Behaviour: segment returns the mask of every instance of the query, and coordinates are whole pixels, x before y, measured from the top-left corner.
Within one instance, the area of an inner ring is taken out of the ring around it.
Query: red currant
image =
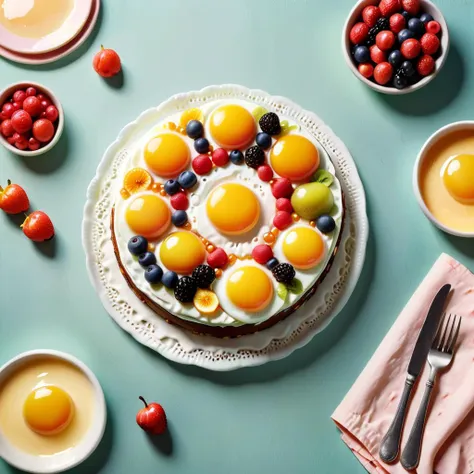
[[[35,88],[33,87],[28,87],[26,90],[26,94],[29,98],[31,96],[36,96],[37,92]]]
[[[49,142],[53,137],[55,132],[54,127],[51,121],[47,119],[38,119],[33,125],[33,136],[39,141],[43,143]]]
[[[41,145],[39,141],[32,137],[28,140],[28,146],[31,151],[35,151],[39,149]]]
[[[33,96],[28,96],[23,103],[23,109],[33,117],[41,116],[40,115],[43,110],[41,104],[41,102],[37,97]]]
[[[25,91],[21,90],[17,90],[13,95],[13,101],[21,105],[23,103],[27,96]]]
[[[11,118],[11,122],[13,129],[17,132],[21,134],[31,130],[33,123],[31,116],[26,111],[22,110],[16,110],[13,114]]]

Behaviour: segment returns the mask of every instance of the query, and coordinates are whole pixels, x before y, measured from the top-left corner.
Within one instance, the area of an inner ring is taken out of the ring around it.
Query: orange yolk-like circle
[[[230,276],[226,286],[227,295],[233,304],[239,308],[249,312],[257,312],[262,310],[267,307],[271,300],[274,292],[272,283],[268,275],[260,268],[252,266],[245,266],[234,271]]]
[[[126,221],[131,230],[137,235],[141,235],[148,239],[155,239],[164,233],[168,229],[171,219],[171,213],[169,208],[163,199],[154,194],[146,194],[137,197],[130,202],[126,211],[125,216]]]
[[[243,107],[238,105],[224,105],[214,111],[210,119],[210,129],[212,137],[221,147],[229,149],[237,149],[242,148],[248,145],[254,140],[256,133],[256,123],[251,113]]]
[[[300,181],[309,178],[316,170],[320,163],[320,159],[318,150],[311,141],[304,137],[299,135],[289,135],[279,139],[271,150],[270,157],[270,161],[273,168],[276,173],[281,176],[289,179],[293,181]]]
[[[446,188],[453,198],[461,202],[469,204],[474,203],[474,155],[463,154],[452,157],[447,164],[444,170],[443,179]]]
[[[323,258],[325,249],[325,245],[321,236],[315,229],[308,227],[298,227],[288,232],[284,238],[282,249],[285,256],[289,263],[299,269],[308,269],[317,265]]]
[[[37,433],[43,435],[52,435],[64,430],[69,424],[73,416],[74,406],[71,398],[65,391],[55,386],[43,386],[32,391],[28,396],[24,404],[23,411],[24,418],[28,426]]]
[[[184,140],[178,135],[174,133],[163,133],[151,139],[145,147],[144,156],[147,166],[157,175],[164,178],[174,177],[186,169],[190,162],[190,151],[188,146]]]
[[[160,249],[160,258],[163,264],[167,269],[180,274],[190,274],[196,267],[204,262],[206,255],[206,251],[203,243],[194,233],[187,231],[178,231],[169,235],[162,243]]]
[[[260,204],[255,194],[250,189],[243,185],[235,183],[227,183],[216,187],[211,193],[207,201],[206,209],[208,217],[217,230],[225,234],[234,235],[242,234],[249,231],[257,224],[260,214]]]

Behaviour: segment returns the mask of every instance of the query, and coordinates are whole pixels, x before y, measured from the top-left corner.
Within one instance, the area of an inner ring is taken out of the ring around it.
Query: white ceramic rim
[[[15,368],[29,359],[51,357],[66,361],[81,370],[93,386],[95,394],[95,411],[93,421],[82,442],[73,448],[53,457],[45,456],[34,456],[26,453],[11,445],[0,430],[0,456],[9,464],[23,471],[40,474],[49,474],[61,472],[74,467],[81,463],[93,453],[101,441],[104,434],[107,420],[107,413],[104,393],[98,380],[92,371],[82,362],[74,356],[60,351],[43,349],[45,350],[34,350],[22,353],[11,359],[0,368],[0,384]]]
[[[35,82],[27,81],[23,81],[8,85],[0,94],[0,104],[3,104],[5,100],[13,94],[16,89],[25,89],[28,87],[33,87],[45,94],[50,98],[52,103],[57,107],[59,114],[57,129],[52,141],[45,146],[34,151],[28,150],[21,150],[9,144],[4,136],[0,132],[0,143],[9,151],[17,155],[28,157],[36,157],[48,152],[50,150],[59,142],[64,129],[64,112],[61,103],[55,94],[50,89],[43,85]]]
[[[350,30],[361,13],[363,8],[370,5],[378,5],[379,0],[359,0],[352,9],[345,22],[342,35],[342,49],[345,60],[352,73],[361,81],[374,90],[381,93],[391,95],[404,95],[420,89],[432,81],[438,74],[444,65],[449,54],[450,42],[449,30],[444,17],[440,9],[433,3],[429,0],[421,0],[422,8],[428,13],[432,15],[434,19],[440,23],[442,32],[441,41],[442,54],[436,61],[436,68],[434,73],[424,78],[417,83],[400,90],[393,87],[383,86],[371,81],[360,74],[352,59],[350,51],[350,43],[349,36]]]
[[[457,122],[454,122],[443,127],[430,136],[423,146],[417,157],[414,167],[413,176],[413,187],[416,198],[420,207],[425,215],[433,224],[446,233],[459,237],[470,238],[474,238],[474,232],[464,232],[453,229],[441,223],[432,213],[428,208],[421,194],[419,182],[421,165],[429,149],[440,139],[453,132],[472,128],[474,132],[474,121],[461,121]]]
[[[19,36],[11,32],[4,26],[0,24],[0,44],[6,48],[22,54],[44,54],[59,48],[69,42],[77,36],[84,26],[89,16],[92,6],[93,0],[74,0],[73,9],[62,25],[57,30],[42,38],[32,38]],[[38,46],[46,41],[45,46]]]

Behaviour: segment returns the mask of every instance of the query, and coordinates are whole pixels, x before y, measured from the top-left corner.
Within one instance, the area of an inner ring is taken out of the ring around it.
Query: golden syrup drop
[[[275,227],[274,227],[271,232],[272,232],[272,233],[276,238],[279,235],[280,231],[280,230]]]
[[[295,213],[293,213],[292,216],[294,222],[296,222],[300,221],[300,216],[299,216]]]
[[[160,192],[161,188],[161,185],[157,183],[154,183],[151,188],[152,191],[157,193]]]
[[[185,135],[186,135],[186,131],[185,128],[184,128],[180,126],[179,128],[178,126],[176,130],[178,131],[178,133]]]
[[[168,129],[174,131],[177,129],[177,125],[173,122],[169,122],[166,124]]]
[[[273,233],[265,233],[263,237],[263,239],[266,243],[270,245],[274,243],[275,241],[275,235],[274,237]]]
[[[316,222],[315,221],[311,221],[309,222],[310,226],[315,227],[316,226]]]
[[[222,276],[223,272],[221,269],[217,269],[216,268],[215,273],[216,278],[220,278]]]
[[[215,249],[215,246],[211,244],[207,245],[207,251],[208,253],[212,253]]]
[[[153,243],[148,243],[148,251],[153,253],[155,251],[156,247],[157,246]]]
[[[212,153],[214,150],[214,149],[213,145],[209,145],[209,153],[212,154]]]
[[[182,227],[186,230],[191,230],[192,226],[190,222],[188,222]]]
[[[273,185],[275,182],[274,178],[273,180],[272,178],[269,182],[270,185]]]
[[[165,196],[168,194],[164,191],[164,189],[163,189],[161,190],[160,191],[160,195],[164,197]]]
[[[236,262],[237,258],[235,254],[230,254],[232,255],[229,255],[228,261],[229,265],[232,265]]]
[[[130,197],[130,193],[124,188],[122,188],[120,192],[122,198],[124,199],[128,199]]]

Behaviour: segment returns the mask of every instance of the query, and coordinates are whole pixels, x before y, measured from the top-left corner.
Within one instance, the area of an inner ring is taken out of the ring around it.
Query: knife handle
[[[409,375],[406,380],[402,396],[398,406],[397,411],[390,427],[382,441],[379,453],[381,459],[386,463],[393,463],[399,455],[402,431],[405,421],[407,410],[413,387],[415,382],[415,378]]]

